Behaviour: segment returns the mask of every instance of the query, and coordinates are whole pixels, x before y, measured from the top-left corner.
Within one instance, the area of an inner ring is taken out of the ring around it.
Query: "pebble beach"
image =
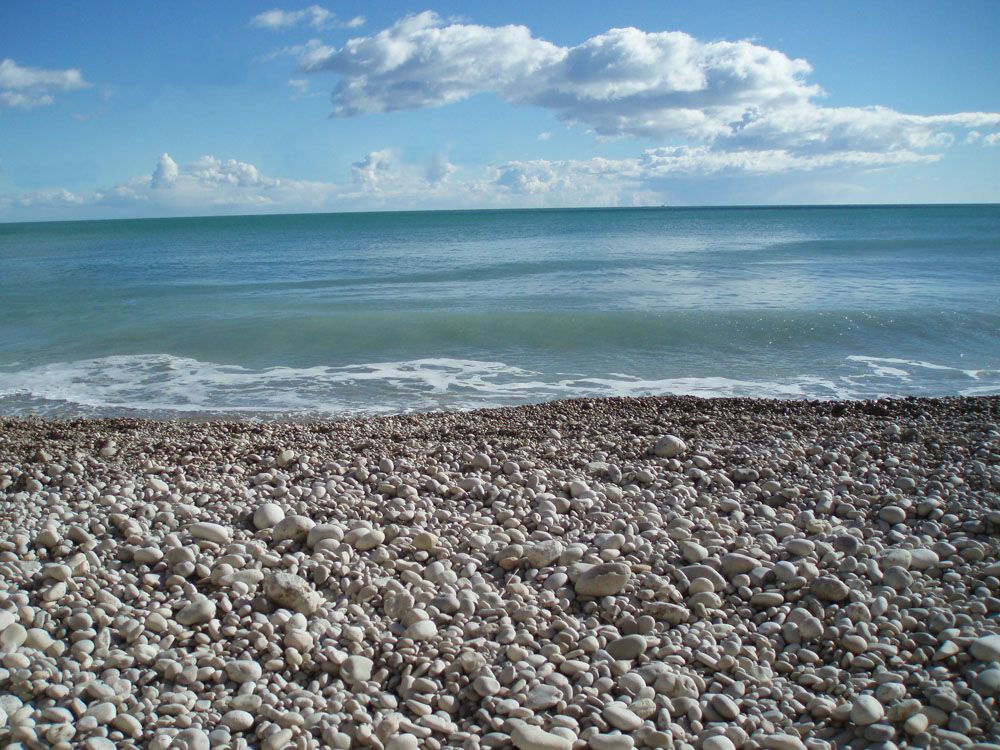
[[[573,400],[503,409],[316,422],[0,419],[0,748],[332,749],[733,750],[1000,748],[1000,397],[823,402],[650,397]]]

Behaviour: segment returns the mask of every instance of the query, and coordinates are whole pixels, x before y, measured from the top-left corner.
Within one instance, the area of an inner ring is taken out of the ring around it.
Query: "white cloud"
[[[380,184],[389,173],[393,162],[393,156],[390,150],[386,149],[369,153],[361,160],[351,165],[352,179],[365,190],[375,192],[380,191]]]
[[[831,154],[797,155],[784,150],[719,152],[706,146],[649,148],[636,158],[622,159],[548,160],[512,161],[494,168],[491,182],[500,194],[532,197],[538,205],[620,205],[633,203],[629,198],[636,195],[650,196],[646,202],[659,203],[657,191],[669,181],[719,175],[754,176],[794,172],[833,171],[847,169],[875,169],[901,165],[937,161],[939,155],[900,151],[889,153],[867,152],[842,152]]]
[[[538,141],[546,141],[550,140],[553,136],[552,132],[546,131],[538,133],[537,138]]]
[[[438,185],[447,181],[452,174],[457,170],[456,166],[450,163],[447,157],[443,154],[437,154],[429,160],[425,170],[425,178],[430,185]]]
[[[995,132],[985,136],[983,140],[988,145],[992,146],[997,145],[1000,141],[1000,132]]]
[[[915,163],[927,163],[939,160],[941,155],[902,150],[882,151],[840,151],[802,155],[785,149],[717,151],[705,146],[690,147],[667,147],[647,150],[638,161],[644,179],[676,175],[714,175],[727,172],[754,175],[834,169],[877,169]]]
[[[293,11],[274,9],[259,14],[251,19],[250,25],[257,28],[280,31],[302,26],[306,26],[316,29],[345,28],[357,28],[365,23],[365,17],[357,16],[347,21],[340,21],[334,13],[318,5],[313,5],[301,10]]]
[[[699,179],[722,176],[750,178],[789,173],[825,173],[876,169],[938,160],[940,155],[901,150],[886,152],[845,151],[799,155],[783,149],[718,151],[708,145],[651,148],[630,159],[595,158],[574,160],[512,160],[473,170],[454,165],[441,153],[422,163],[407,162],[398,151],[386,148],[370,152],[349,166],[349,178],[341,182],[299,180],[267,175],[252,163],[206,155],[192,162],[179,162],[164,152],[150,173],[117,185],[81,193],[60,189],[14,195],[0,195],[0,219],[194,215],[390,209],[657,205],[668,202],[667,195],[690,195],[688,189]],[[782,178],[784,188],[797,184]]]
[[[340,191],[337,186],[329,183],[268,177],[252,164],[236,160],[205,156],[189,163],[179,163],[165,152],[159,158],[151,174],[141,175],[125,183],[86,192],[54,190],[16,195],[0,196],[0,209],[42,209],[54,207],[86,209],[86,215],[174,215],[331,210],[331,201]]]
[[[150,187],[154,189],[162,189],[172,186],[176,181],[179,174],[179,168],[176,162],[167,153],[161,155],[151,178]]]
[[[306,51],[300,59],[300,69],[306,72],[333,71],[344,76],[334,93],[335,115],[346,116],[440,105],[461,100],[479,92],[501,90],[527,82],[564,54],[560,47],[532,37],[529,30],[524,26],[487,27],[461,24],[443,25],[435,13],[425,12],[402,20],[373,36],[351,39],[341,48],[318,46]]]
[[[885,107],[824,107],[819,103],[823,89],[807,80],[812,70],[808,62],[748,41],[703,42],[683,32],[650,33],[634,28],[614,29],[567,48],[533,36],[526,26],[493,27],[445,21],[431,11],[408,17],[373,35],[351,39],[339,48],[313,43],[300,52],[298,68],[307,73],[331,72],[340,76],[332,97],[336,117],[446,105],[482,93],[496,93],[516,105],[533,105],[549,109],[567,124],[585,126],[601,137],[637,137],[710,146],[717,151],[787,151],[794,154],[844,153],[841,162],[860,152],[893,151],[905,162],[912,150],[941,150],[967,129],[1000,127],[1000,113],[962,113],[931,116],[904,114]]]
[[[29,109],[54,103],[54,94],[86,88],[90,86],[78,69],[49,70],[19,66],[14,60],[8,58],[0,61],[0,109],[8,108]]]
[[[450,182],[456,168],[443,156],[434,157],[424,165],[405,162],[392,149],[381,149],[370,153],[350,166],[350,180],[342,183],[291,179],[269,176],[251,163],[207,155],[188,163],[178,162],[167,153],[160,155],[152,172],[114,186],[80,192],[58,189],[0,196],[0,216],[51,218],[117,216],[203,215],[221,213],[268,213],[373,209],[399,206],[441,208],[453,205],[488,204],[488,197],[473,198],[467,192],[475,186]]]

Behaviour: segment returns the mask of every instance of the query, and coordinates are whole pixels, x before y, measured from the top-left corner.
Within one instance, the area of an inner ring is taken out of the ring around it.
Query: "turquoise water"
[[[339,415],[502,405],[586,395],[686,394],[791,398],[861,398],[885,395],[1000,394],[1000,206],[919,206],[915,207],[632,209],[334,214],[0,225],[0,414],[179,416],[206,413]]]

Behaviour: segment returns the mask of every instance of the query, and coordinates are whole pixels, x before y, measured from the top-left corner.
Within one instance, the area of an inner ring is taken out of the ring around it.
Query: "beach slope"
[[[29,747],[270,748],[654,748],[997,747],[1000,709],[1000,397],[838,403],[677,398],[570,400],[508,409],[307,423],[0,420],[0,743]]]

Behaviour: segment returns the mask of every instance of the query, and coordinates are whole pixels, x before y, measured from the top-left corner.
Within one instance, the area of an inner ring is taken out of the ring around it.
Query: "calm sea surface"
[[[864,398],[885,395],[1000,394],[1000,206],[912,207],[553,210],[307,215],[0,225],[0,414],[177,416],[216,413],[341,415],[503,405],[587,395],[685,394],[793,398]]]

